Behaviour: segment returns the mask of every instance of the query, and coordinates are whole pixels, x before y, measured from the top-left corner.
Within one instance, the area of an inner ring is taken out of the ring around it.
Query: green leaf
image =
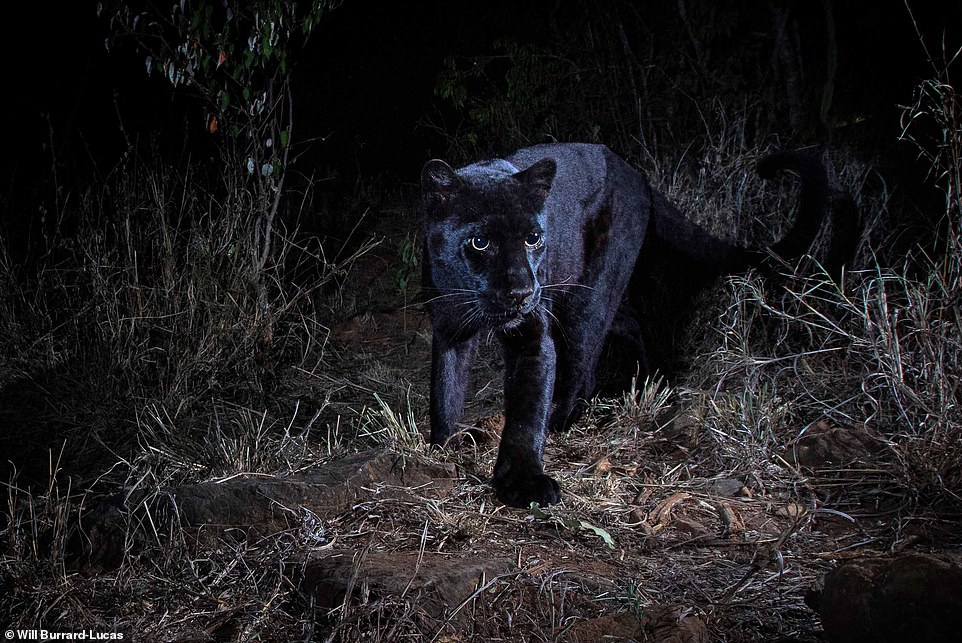
[[[579,520],[581,530],[587,530],[592,532],[599,536],[611,550],[615,548],[614,540],[608,531],[602,528],[582,520]]]
[[[265,57],[269,56],[272,50],[271,39],[273,27],[272,20],[268,19],[265,19],[263,25],[263,45],[262,49]]]
[[[541,520],[549,520],[556,524],[560,523],[565,529],[572,531],[589,531],[600,537],[610,549],[614,549],[615,545],[613,538],[607,530],[596,526],[588,522],[573,516],[554,516],[542,510],[540,506],[537,502],[531,502],[529,509],[530,514],[535,518]]]
[[[289,142],[289,132],[286,130],[282,130],[279,134],[279,138],[281,147],[287,147]]]
[[[530,503],[529,510],[531,514],[538,519],[546,519],[550,517],[549,514],[545,513],[540,507],[539,503],[533,501]]]

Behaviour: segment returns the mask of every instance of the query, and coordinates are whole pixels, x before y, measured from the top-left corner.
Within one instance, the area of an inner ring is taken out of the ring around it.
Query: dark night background
[[[342,180],[325,185],[328,191],[350,190],[357,178],[412,185],[425,158],[448,154],[445,139],[427,121],[442,122],[453,132],[462,118],[433,93],[443,58],[491,53],[497,40],[544,44],[582,31],[595,11],[593,3],[555,2],[442,2],[386,3],[355,0],[345,2],[323,20],[297,70],[297,132],[301,139],[324,136],[310,151],[311,162],[338,175]],[[1,197],[8,209],[4,221],[19,220],[33,180],[51,169],[51,140],[65,189],[81,185],[94,173],[106,173],[125,148],[118,126],[118,111],[130,136],[142,142],[155,138],[175,160],[187,144],[204,149],[203,118],[192,112],[190,101],[173,98],[164,83],[146,78],[141,57],[104,50],[105,26],[96,16],[93,2],[74,2],[52,7],[39,3],[17,3],[2,19],[8,56],[4,105],[7,127],[4,181]],[[915,83],[931,74],[903,2],[832,2],[838,42],[838,67],[833,108],[838,119],[860,118],[862,124],[839,133],[869,156],[879,154],[884,163],[899,161],[890,155],[897,133],[897,105],[910,102]],[[806,81],[817,87],[824,67],[824,9],[821,3],[784,2],[797,22],[803,61]],[[727,37],[728,52],[717,52],[737,59],[741,51],[763,46],[772,29],[768,3],[722,3],[727,15],[738,17]],[[688,43],[669,34],[659,39],[659,24],[678,23],[675,3],[640,3],[623,22],[630,37],[650,39],[651,47],[678,46],[682,58]],[[936,56],[940,31],[962,23],[958,4],[920,3],[912,6]],[[823,131],[801,142],[829,142]],[[811,103],[808,117],[817,116],[817,103]],[[36,34],[31,41],[20,40],[24,33]]]

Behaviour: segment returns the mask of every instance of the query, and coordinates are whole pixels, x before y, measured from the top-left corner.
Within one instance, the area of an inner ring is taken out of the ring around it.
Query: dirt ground
[[[283,568],[299,604],[284,609],[312,615],[304,638],[335,641],[619,641],[760,641],[901,640],[889,624],[873,631],[880,614],[894,615],[913,632],[939,641],[942,618],[960,608],[954,602],[925,604],[917,595],[941,587],[941,595],[962,596],[958,561],[922,557],[902,566],[918,573],[898,589],[878,589],[891,575],[879,568],[905,555],[937,552],[957,534],[955,525],[911,512],[879,483],[889,454],[885,441],[865,427],[842,427],[817,419],[804,426],[780,426],[770,459],[760,470],[740,469],[718,457],[718,427],[705,420],[712,404],[725,403],[705,391],[653,386],[592,404],[585,420],[567,434],[550,436],[545,455],[546,470],[559,479],[564,495],[560,505],[522,510],[501,505],[488,484],[502,426],[499,360],[495,346],[487,347],[474,373],[474,391],[463,420],[469,428],[460,447],[440,453],[426,448],[430,327],[424,312],[396,289],[397,244],[388,241],[354,265],[340,296],[356,299],[339,303],[347,313],[330,328],[326,361],[295,374],[301,396],[325,400],[328,444],[352,446],[307,469],[276,476],[244,475],[172,489],[167,493],[99,508],[88,517],[87,574],[112,567],[131,548],[128,507],[139,506],[153,528],[174,516],[196,547],[239,546],[286,534],[303,554]],[[230,615],[199,623],[196,613],[185,617],[171,640],[235,640]],[[828,571],[875,560],[862,571],[824,583]],[[843,631],[854,614],[863,614],[858,630]]]
[[[951,536],[953,527],[921,516],[909,518],[895,498],[885,498],[878,475],[888,454],[885,442],[865,427],[835,427],[822,418],[807,426],[781,427],[780,434],[794,437],[780,446],[769,471],[750,472],[719,469],[710,428],[702,421],[713,399],[707,392],[677,389],[659,403],[639,404],[646,396],[596,401],[587,419],[568,434],[551,437],[545,455],[546,469],[562,482],[563,503],[546,509],[518,510],[499,505],[487,484],[502,427],[499,362],[494,345],[473,374],[476,393],[466,412],[467,439],[456,451],[439,454],[416,448],[415,458],[439,467],[455,465],[454,481],[414,488],[406,501],[379,501],[377,491],[334,519],[332,532],[365,534],[333,543],[308,573],[308,587],[318,587],[338,615],[332,620],[335,631],[362,635],[364,619],[383,609],[401,609],[402,617],[391,632],[438,640],[506,640],[811,641],[837,637],[823,630],[818,608],[831,619],[837,599],[819,604],[825,574],[840,565],[867,560],[895,560],[902,552],[937,551],[941,536]],[[427,373],[430,356],[430,326],[420,308],[400,306],[349,317],[332,329],[332,344],[354,371],[352,380],[413,411],[419,433],[426,434]],[[373,254],[358,266],[361,279],[383,289],[394,268],[390,256]],[[891,614],[905,614],[913,603],[905,596],[881,608]]]

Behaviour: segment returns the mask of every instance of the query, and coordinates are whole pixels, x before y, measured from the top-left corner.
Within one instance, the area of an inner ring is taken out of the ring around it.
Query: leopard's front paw
[[[507,505],[522,508],[528,508],[532,502],[536,502],[541,506],[546,506],[560,502],[561,497],[560,486],[556,480],[542,473],[526,473],[519,475],[507,475],[494,479],[493,484],[497,498]]]

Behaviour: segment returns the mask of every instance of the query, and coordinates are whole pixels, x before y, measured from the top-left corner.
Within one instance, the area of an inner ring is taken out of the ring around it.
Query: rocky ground
[[[958,539],[957,524],[912,510],[886,494],[883,477],[891,454],[884,440],[865,427],[840,427],[819,419],[806,426],[781,426],[765,470],[741,471],[718,457],[719,428],[705,419],[713,405],[727,402],[706,392],[652,385],[619,398],[596,400],[584,422],[567,434],[550,438],[545,467],[562,482],[563,503],[549,508],[513,509],[496,502],[487,483],[502,426],[497,355],[491,350],[475,371],[476,394],[464,419],[474,427],[457,450],[438,453],[424,448],[430,329],[420,308],[399,304],[378,309],[360,305],[330,330],[328,366],[301,370],[299,386],[324,391],[326,413],[340,418],[359,417],[328,425],[329,444],[353,445],[306,468],[277,475],[239,475],[139,495],[118,496],[87,513],[83,574],[103,574],[157,540],[181,534],[189,551],[201,552],[288,539],[298,554],[266,563],[281,565],[290,611],[311,615],[304,637],[323,640],[814,641],[947,640],[962,599],[961,559],[944,548]],[[235,615],[210,605],[207,613],[194,607],[163,632],[172,640],[239,640]],[[375,252],[355,266],[353,276],[375,289],[392,287],[393,255]],[[368,408],[358,417],[359,400]]]

